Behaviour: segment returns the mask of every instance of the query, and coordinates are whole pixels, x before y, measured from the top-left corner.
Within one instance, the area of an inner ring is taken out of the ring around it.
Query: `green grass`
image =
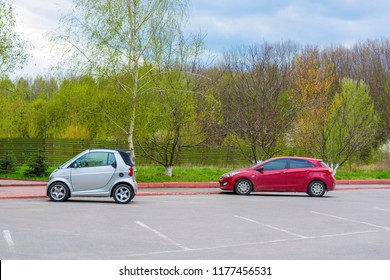
[[[359,170],[352,170],[354,171],[349,170],[345,170],[341,169],[342,170],[337,170],[336,175],[336,179],[342,180],[371,179],[390,179],[390,170],[367,170],[363,169]]]
[[[58,167],[49,167],[47,172],[47,176],[43,176],[37,177],[26,176],[24,173],[28,170],[28,166],[20,166],[18,167],[17,167],[15,172],[11,173],[5,173],[7,174],[1,173],[0,174],[0,178],[22,179],[33,180],[48,180],[48,177],[51,172]]]
[[[220,180],[221,175],[233,169],[231,168],[223,168],[211,166],[195,167],[183,167],[181,166],[173,167],[173,173],[172,177],[165,176],[165,168],[161,166],[137,166],[137,181],[140,182],[212,182]]]
[[[165,175],[165,168],[161,166],[147,166],[137,165],[137,181],[140,182],[214,182],[218,181],[221,175],[229,171],[236,169],[242,168],[244,167],[231,167],[225,168],[213,166],[174,166],[173,171],[173,176],[169,177]],[[337,172],[336,179],[342,180],[367,179],[390,179],[390,170],[370,169],[349,170],[340,168]],[[24,174],[28,166],[17,167],[17,171],[11,174],[0,174],[0,178],[30,179],[35,180],[48,180],[48,176],[56,167],[50,167],[48,170],[48,175],[42,177],[29,177]]]

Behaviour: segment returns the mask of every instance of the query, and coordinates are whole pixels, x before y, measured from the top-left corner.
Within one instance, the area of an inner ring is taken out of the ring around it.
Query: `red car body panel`
[[[221,190],[234,191],[236,182],[241,179],[246,179],[250,181],[253,187],[252,191],[259,192],[307,192],[311,182],[316,181],[320,181],[324,183],[327,191],[332,191],[335,187],[335,179],[331,169],[324,164],[318,159],[298,157],[279,157],[268,160],[246,169],[238,170],[227,173],[222,176],[219,182]],[[279,165],[277,170],[267,170],[267,167],[273,165]],[[287,164],[282,168],[279,167],[284,163]],[[275,164],[277,160],[282,164]]]

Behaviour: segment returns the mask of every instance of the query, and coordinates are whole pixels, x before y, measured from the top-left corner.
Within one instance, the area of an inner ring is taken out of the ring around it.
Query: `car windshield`
[[[255,169],[257,168],[268,162],[268,161],[272,159],[272,158],[268,159],[267,159],[263,161],[264,160],[256,161],[258,162],[250,167],[251,168]]]
[[[69,164],[77,159],[80,155],[79,153],[78,155],[77,155],[64,163],[59,166],[59,168],[66,168]]]

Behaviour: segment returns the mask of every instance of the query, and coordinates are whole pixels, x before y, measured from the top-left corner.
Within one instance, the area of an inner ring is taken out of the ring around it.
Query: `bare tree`
[[[251,47],[243,47],[234,51],[225,53],[224,66],[226,73],[221,81],[226,84],[225,91],[221,94],[224,128],[230,135],[231,140],[244,150],[245,146],[250,147],[250,151],[245,153],[248,159],[255,162],[265,157],[270,157],[277,153],[284,138],[292,122],[293,107],[288,99],[288,79],[292,58],[296,50],[296,46],[288,42],[283,44],[264,44]]]

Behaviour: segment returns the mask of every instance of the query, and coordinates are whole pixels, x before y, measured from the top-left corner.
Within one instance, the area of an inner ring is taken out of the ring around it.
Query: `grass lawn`
[[[239,167],[235,168],[225,168],[213,166],[195,166],[191,167],[185,166],[175,166],[173,169],[173,176],[169,177],[165,175],[165,168],[161,166],[147,166],[137,165],[137,181],[140,182],[213,182],[218,181],[221,175],[235,169],[239,169]],[[342,180],[365,179],[390,179],[390,170],[368,170],[364,169],[358,170],[353,170],[341,169],[337,170],[336,179]],[[37,180],[48,180],[48,176],[56,167],[50,167],[48,170],[48,175],[42,177],[30,177],[23,175],[27,168],[25,165],[21,167],[17,168],[16,172],[9,174],[0,174],[0,178],[30,179]]]

